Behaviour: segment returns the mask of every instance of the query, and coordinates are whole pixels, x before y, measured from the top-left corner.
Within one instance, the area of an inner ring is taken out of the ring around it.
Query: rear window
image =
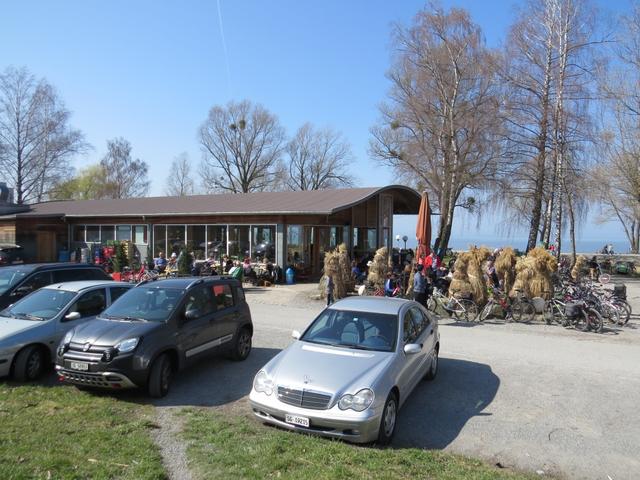
[[[58,283],[74,281],[97,280],[107,280],[111,278],[103,271],[97,268],[67,268],[53,271],[54,278],[53,283]]]

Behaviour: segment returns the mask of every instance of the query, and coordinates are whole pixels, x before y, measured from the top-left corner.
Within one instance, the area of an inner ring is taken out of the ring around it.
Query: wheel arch
[[[12,359],[11,363],[10,372],[10,376],[13,376],[15,364],[19,354],[26,349],[33,346],[39,347],[37,348],[44,353],[44,359],[45,371],[50,365],[52,361],[52,357],[51,352],[49,347],[43,343],[39,342],[33,342],[25,345],[15,352]]]

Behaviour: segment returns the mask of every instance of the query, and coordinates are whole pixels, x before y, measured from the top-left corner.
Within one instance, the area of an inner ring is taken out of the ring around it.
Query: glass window
[[[179,254],[185,246],[185,225],[167,225],[167,248],[169,255],[174,252]]]
[[[166,225],[155,225],[153,232],[153,244],[154,248],[153,253],[154,257],[157,258],[161,252],[166,253],[167,248],[166,244],[167,234],[166,229]]]
[[[188,247],[189,251],[194,253],[194,257],[198,260],[202,260],[206,258],[206,250],[205,233],[206,229],[204,225],[187,225],[187,235]]]
[[[37,273],[26,280],[20,287],[26,287],[32,291],[34,291],[38,289],[51,284],[51,272],[41,272]]]
[[[249,249],[250,249],[249,236],[250,230],[249,226],[230,225],[229,228],[229,237],[228,252],[230,257],[241,260],[246,256],[250,254]]]
[[[367,247],[368,251],[375,251],[377,246],[377,230],[375,229],[367,229]]]
[[[303,258],[302,253],[304,250],[304,228],[300,225],[287,225],[287,264],[297,266],[301,263]]]
[[[116,228],[116,240],[119,241],[131,241],[131,226],[129,225],[117,225]]]
[[[207,228],[207,247],[208,251],[207,254],[213,253],[213,256],[218,259],[227,253],[227,226],[208,225]]]
[[[189,292],[185,305],[185,312],[190,311],[194,311],[198,314],[196,318],[200,318],[214,312],[216,308],[211,289],[205,286],[198,287]]]
[[[245,300],[245,296],[244,291],[242,287],[237,287],[236,290],[236,295],[237,303],[241,302]]]
[[[21,318],[37,320],[43,319],[45,320],[55,317],[76,295],[76,293],[57,289],[45,289],[40,290],[8,307],[5,315],[14,316]]]
[[[366,350],[391,351],[395,348],[398,324],[397,315],[392,315],[367,312],[346,311],[327,309],[319,315],[301,337],[302,341]]]
[[[133,240],[135,244],[143,245],[147,245],[147,226],[143,225],[135,225],[133,235]]]
[[[214,285],[212,289],[213,293],[215,297],[217,306],[217,310],[221,310],[233,306],[234,304],[233,296],[230,285],[226,284],[220,285]]]
[[[275,226],[252,226],[252,249],[253,247],[252,257],[259,261],[263,261],[267,259],[275,261],[276,248],[275,245]]]
[[[181,289],[165,288],[161,286],[145,286],[132,288],[119,298],[119,300],[106,309],[102,315],[106,318],[140,318],[151,321],[166,322],[178,305],[182,297],[182,293]]]
[[[112,225],[103,225],[99,228],[101,228],[101,240],[103,244],[115,240],[115,227]]]
[[[85,226],[83,225],[75,225],[73,228],[73,235],[72,237],[74,241],[79,242],[84,242],[85,240]]]
[[[98,290],[90,291],[81,296],[69,309],[68,313],[75,312],[79,312],[82,318],[92,317],[97,315],[105,309],[106,305],[106,289],[100,289]]]
[[[99,243],[100,241],[100,228],[99,226],[95,226],[89,225],[91,226],[86,226],[86,242]]]
[[[405,344],[412,343],[415,341],[419,333],[416,329],[416,325],[413,320],[413,316],[412,316],[410,311],[405,313],[403,323],[403,340]]]
[[[115,302],[117,299],[129,290],[129,288],[121,287],[113,287],[110,289],[111,297],[111,303]]]

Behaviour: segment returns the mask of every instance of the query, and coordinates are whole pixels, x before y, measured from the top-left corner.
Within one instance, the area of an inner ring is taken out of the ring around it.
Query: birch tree
[[[26,69],[7,68],[0,76],[0,178],[14,188],[17,204],[42,201],[46,199],[53,185],[69,177],[72,169],[69,162],[73,156],[86,150],[89,146],[84,142],[82,133],[69,126],[70,113],[66,108],[54,88],[43,79],[38,80]]]
[[[460,207],[470,208],[476,202],[471,194],[483,189],[495,179],[501,153],[499,110],[500,106],[499,84],[496,80],[492,55],[485,46],[480,28],[471,21],[468,12],[454,8],[445,12],[442,8],[433,6],[418,13],[410,27],[397,27],[394,37],[395,61],[388,75],[392,85],[387,103],[381,107],[382,118],[379,125],[372,128],[371,155],[383,164],[391,166],[401,180],[429,193],[433,207],[441,213],[437,237],[441,241],[437,247],[442,254],[447,249],[456,209]]]
[[[142,197],[146,195],[150,186],[150,182],[148,179],[148,165],[143,161],[139,159],[134,159],[131,154],[132,148],[131,143],[126,139],[119,137],[107,141],[107,153],[99,163],[105,173],[104,184],[104,194],[106,198],[112,198],[116,199],[123,198]]]

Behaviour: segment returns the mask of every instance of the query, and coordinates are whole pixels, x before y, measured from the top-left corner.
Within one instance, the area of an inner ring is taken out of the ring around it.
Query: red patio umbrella
[[[426,192],[423,192],[419,209],[416,231],[416,238],[418,242],[418,249],[417,256],[418,260],[422,255],[426,256],[430,254],[431,230],[430,210],[428,196]]]

